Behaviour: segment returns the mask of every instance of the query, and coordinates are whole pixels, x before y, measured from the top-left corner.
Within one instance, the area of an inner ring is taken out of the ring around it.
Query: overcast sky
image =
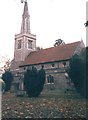
[[[86,21],[86,1],[88,0],[26,0],[28,1],[28,5],[30,17],[31,32],[32,34],[36,34],[37,38],[37,46],[44,48],[52,47],[55,42],[56,39],[61,39],[65,41],[65,43],[69,43],[77,41],[83,40],[86,45],[86,29],[84,25],[84,24]],[[14,35],[20,33],[21,26],[22,16],[24,5],[25,4],[21,3],[21,0],[1,0],[0,3],[0,55],[7,56],[12,59],[14,54]]]

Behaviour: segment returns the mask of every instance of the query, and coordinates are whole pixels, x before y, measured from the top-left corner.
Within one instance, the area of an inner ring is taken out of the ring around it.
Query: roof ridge
[[[52,47],[44,49],[38,51],[34,51],[29,54],[26,58],[22,66],[26,65],[39,64],[40,63],[41,64],[42,63],[51,62],[63,60],[68,59],[70,59],[71,55],[72,56],[78,45],[79,43],[80,45],[80,41],[75,42],[62,45],[58,47],[59,46],[53,47]]]
[[[53,48],[63,46],[71,44],[73,44],[81,42],[82,41],[78,41],[74,42],[65,44],[62,44],[58,46],[55,46],[43,49],[42,50]]]
[[[76,42],[64,44],[57,46],[55,46],[43,49],[37,51],[36,49],[36,51],[32,51],[31,53],[38,52],[45,50],[51,49],[64,46],[67,45],[73,44],[81,42],[82,41],[76,41]]]

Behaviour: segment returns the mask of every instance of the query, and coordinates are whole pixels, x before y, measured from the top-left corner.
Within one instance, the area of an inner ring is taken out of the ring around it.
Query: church
[[[44,87],[46,89],[58,89],[68,88],[68,81],[65,76],[65,70],[68,66],[69,68],[69,61],[74,54],[79,54],[81,51],[85,46],[83,42],[84,41],[79,41],[72,43],[67,44],[63,44],[61,45],[48,48],[40,50],[37,50],[36,43],[36,35],[32,34],[31,35],[30,24],[30,15],[28,9],[28,4],[25,0],[24,7],[22,18],[21,30],[20,33],[15,35],[14,53],[14,58],[11,63],[11,71],[15,74],[19,73],[22,74],[23,74],[25,70],[30,69],[34,65],[37,69],[37,70],[41,69],[41,68],[43,65],[46,73],[46,81]]]

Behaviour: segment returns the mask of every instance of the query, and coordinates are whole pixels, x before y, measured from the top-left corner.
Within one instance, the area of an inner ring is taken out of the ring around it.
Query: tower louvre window
[[[28,40],[28,48],[31,49],[32,49],[32,41]]]
[[[22,45],[22,40],[18,40],[18,44],[17,49],[21,49]]]

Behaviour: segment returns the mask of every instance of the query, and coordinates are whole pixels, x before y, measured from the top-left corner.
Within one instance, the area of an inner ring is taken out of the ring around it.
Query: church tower
[[[30,17],[28,9],[28,5],[27,1],[25,1],[24,6],[24,8],[22,18],[21,30],[20,33],[15,35],[15,39],[14,52],[14,58],[15,62],[17,62],[24,61],[27,55],[31,53],[30,52],[37,50],[36,49],[36,35],[32,34],[31,35],[30,24]]]

